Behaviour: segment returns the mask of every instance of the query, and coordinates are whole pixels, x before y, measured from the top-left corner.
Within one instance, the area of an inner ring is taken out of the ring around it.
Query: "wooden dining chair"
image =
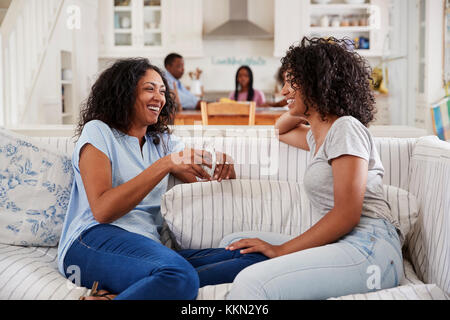
[[[220,116],[224,116],[228,117],[233,116],[237,116],[241,117],[244,116],[248,116],[248,125],[255,125],[255,116],[256,104],[254,101],[247,103],[233,103],[217,102],[209,103],[202,101],[201,103],[201,107],[202,125],[208,125],[208,119],[210,115],[215,117]]]

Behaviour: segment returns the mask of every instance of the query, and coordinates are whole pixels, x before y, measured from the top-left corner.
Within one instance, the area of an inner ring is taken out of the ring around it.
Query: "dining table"
[[[287,112],[288,109],[284,107],[280,107],[276,108],[272,107],[257,107],[255,113],[255,125],[274,125],[276,121],[283,113]],[[177,112],[175,116],[174,125],[201,125],[202,121],[201,114],[201,110],[184,110]],[[210,116],[208,119],[208,125],[244,125],[248,124],[248,116],[236,115],[222,115],[220,116]]]

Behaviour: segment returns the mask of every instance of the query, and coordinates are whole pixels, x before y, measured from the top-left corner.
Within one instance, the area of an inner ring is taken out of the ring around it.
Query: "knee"
[[[199,279],[197,271],[187,262],[178,264],[174,266],[167,266],[160,271],[163,274],[167,281],[167,283],[170,287],[170,292],[171,290],[174,296],[170,299],[181,300],[192,300],[196,299],[198,293],[199,287]]]
[[[257,269],[260,267],[256,265],[253,265],[246,268],[239,273],[236,277],[234,281],[231,289],[226,299],[233,300],[266,300],[270,298],[264,289],[263,277]]]
[[[231,233],[233,234],[226,235],[220,242],[218,246],[220,248],[224,248],[231,244],[232,243],[245,238],[246,237],[242,234],[244,233]]]

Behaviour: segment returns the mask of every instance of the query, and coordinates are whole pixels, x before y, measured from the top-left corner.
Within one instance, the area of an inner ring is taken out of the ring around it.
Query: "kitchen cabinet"
[[[173,51],[178,52],[184,56],[202,56],[202,0],[186,0],[182,1],[170,0],[106,0],[100,2],[99,15],[100,34],[99,39],[100,49],[100,58],[114,58],[135,56],[162,57]]]
[[[352,41],[351,46],[361,55],[367,57],[379,57],[388,55],[389,51],[387,37],[389,26],[389,0],[363,0],[359,1],[339,0],[312,0],[306,1],[284,0],[275,0],[275,30],[274,55],[279,57],[283,55],[290,45],[301,40],[304,36],[313,37],[326,37],[347,38]]]

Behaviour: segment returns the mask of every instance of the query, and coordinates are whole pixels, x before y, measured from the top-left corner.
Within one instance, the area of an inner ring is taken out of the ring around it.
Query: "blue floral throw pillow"
[[[73,178],[71,159],[65,155],[41,145],[27,137],[19,135],[4,129],[0,129],[0,243],[25,246],[57,246],[70,196]]]

